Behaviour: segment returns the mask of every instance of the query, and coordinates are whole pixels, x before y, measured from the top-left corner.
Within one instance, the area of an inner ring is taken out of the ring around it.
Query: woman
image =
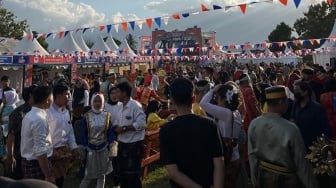
[[[3,96],[2,98],[4,106],[3,107],[1,110],[0,114],[1,118],[0,135],[0,159],[1,159],[5,156],[6,152],[5,145],[5,138],[7,137],[8,133],[8,126],[9,116],[11,113],[16,107],[16,103],[20,102],[19,101],[19,97],[15,90],[9,90],[3,92]]]
[[[321,95],[320,98],[320,102],[326,111],[330,126],[332,130],[333,139],[336,140],[336,79],[334,78],[327,80],[325,84],[326,92]]]
[[[236,181],[241,169],[239,160],[240,156],[237,141],[242,128],[242,119],[238,109],[242,101],[240,93],[237,87],[232,84],[218,84],[214,89],[209,91],[202,99],[200,103],[201,107],[209,114],[215,118],[217,126],[218,126],[222,139],[225,144],[224,153],[226,165],[225,174],[225,187],[230,188],[236,186]],[[211,100],[214,96],[217,105],[211,103]]]
[[[102,92],[93,94],[91,102],[91,110],[85,114],[83,118],[81,127],[80,132],[80,141],[81,145],[85,148],[85,174],[83,179],[80,185],[80,188],[88,188],[92,179],[97,179],[97,188],[103,188],[105,183],[105,176],[111,172],[112,172],[112,148],[114,140],[114,136],[112,126],[110,113],[103,110],[104,108],[104,98]]]
[[[160,104],[158,101],[154,100],[151,100],[148,105],[146,110],[147,120],[146,131],[153,131],[159,129],[161,125],[162,125],[168,121],[166,119],[162,119],[158,114],[158,112],[160,108]]]
[[[122,107],[122,103],[118,101],[117,94],[116,96],[117,88],[114,86],[113,86],[109,89],[108,94],[109,98],[107,103],[105,103],[104,109],[111,114],[111,121],[113,125],[116,125],[118,120],[121,116]],[[118,168],[116,162],[117,158],[118,146],[118,142],[115,140],[112,147],[112,164],[114,168],[113,181],[115,187],[118,187],[120,183],[119,176],[117,173]]]
[[[80,78],[75,81],[75,87],[72,93],[72,121],[73,123],[77,120],[81,119],[84,112],[84,108],[88,106],[89,106],[89,95],[88,86],[87,82],[83,79]]]

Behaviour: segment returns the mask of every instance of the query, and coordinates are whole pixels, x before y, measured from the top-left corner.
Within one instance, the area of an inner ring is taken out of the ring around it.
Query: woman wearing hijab
[[[112,127],[111,116],[109,112],[104,111],[104,98],[103,93],[100,92],[93,94],[91,101],[91,110],[87,112],[84,116],[82,120],[82,124],[80,130],[80,143],[85,149],[85,174],[83,179],[80,185],[80,188],[85,188],[89,187],[91,180],[97,179],[97,188],[103,188],[105,183],[105,176],[111,172],[112,172],[112,148],[114,140],[114,136]]]
[[[19,97],[15,90],[7,90],[9,91],[4,91],[3,94],[2,100],[4,105],[0,112],[1,120],[0,118],[1,123],[0,130],[0,159],[2,159],[6,154],[6,149],[5,140],[8,134],[8,126],[9,116],[11,113],[16,107],[16,103],[20,102],[19,101]]]

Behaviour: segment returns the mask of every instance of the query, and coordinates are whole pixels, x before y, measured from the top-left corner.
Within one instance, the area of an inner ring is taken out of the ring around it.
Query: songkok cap
[[[275,99],[280,99],[287,98],[285,87],[281,86],[272,86],[265,89],[266,96],[266,99],[270,100]]]
[[[305,67],[301,72],[303,73],[301,74],[313,75],[314,73],[314,69],[313,69],[309,67]]]
[[[241,82],[245,81],[249,81],[250,79],[248,75],[244,73],[245,74],[242,74],[239,78],[240,83]]]

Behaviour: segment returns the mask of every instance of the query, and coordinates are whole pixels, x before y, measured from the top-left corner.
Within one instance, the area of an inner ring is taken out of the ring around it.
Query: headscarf
[[[20,102],[19,97],[15,90],[7,90],[9,91],[5,91],[4,94],[4,95],[6,99],[6,106],[14,106],[15,108],[15,104],[19,102],[19,100]]]
[[[98,93],[94,93],[92,97],[90,102],[91,106],[91,110],[96,113],[101,113],[103,111],[104,107],[104,102],[105,104],[104,100],[104,96],[102,92],[96,92]],[[94,106],[94,99],[98,96],[100,96],[102,101],[102,105],[100,109],[95,109]]]

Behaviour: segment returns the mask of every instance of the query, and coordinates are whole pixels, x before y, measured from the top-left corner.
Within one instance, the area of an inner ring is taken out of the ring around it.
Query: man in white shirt
[[[69,88],[65,85],[54,85],[53,90],[54,102],[49,109],[46,110],[47,114],[47,120],[50,130],[53,147],[52,166],[53,164],[53,174],[55,178],[57,187],[62,187],[64,182],[64,177],[68,168],[70,167],[71,157],[78,156],[78,147],[76,143],[73,129],[70,118],[70,114],[66,106],[68,105],[71,95]],[[71,154],[69,151],[70,148]]]
[[[46,109],[50,108],[53,101],[52,93],[52,89],[48,86],[38,86],[33,92],[34,105],[33,105],[31,110],[25,116],[22,121],[21,138],[21,146],[20,150],[22,159],[22,171],[25,178],[42,179],[54,183],[55,181],[54,177],[52,176],[51,165],[48,158],[50,158],[53,152],[52,148],[53,148],[52,144],[51,135],[49,130],[49,126],[47,122],[47,116]]]
[[[131,98],[132,86],[127,82],[122,82],[117,85],[117,96],[122,104],[122,109],[120,117],[116,122],[117,122],[114,129],[118,135],[117,139],[118,143],[117,168],[116,170],[118,175],[120,176],[120,181],[121,187],[126,188],[142,188],[140,177],[141,171],[141,164],[143,156],[143,142],[145,135],[146,121],[146,117],[143,111],[140,103],[136,101]]]

